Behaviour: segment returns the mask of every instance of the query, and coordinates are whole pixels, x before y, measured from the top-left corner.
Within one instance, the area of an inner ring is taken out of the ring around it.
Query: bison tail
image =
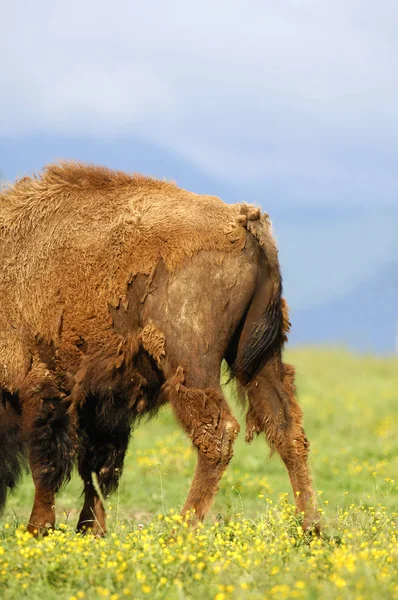
[[[261,249],[267,265],[267,282],[263,281],[257,284],[257,288],[247,315],[246,320],[252,323],[248,332],[243,336],[232,370],[234,376],[238,376],[245,384],[249,383],[263,366],[280,353],[287,338],[287,333],[290,327],[287,304],[282,297],[282,280],[278,257],[278,252],[272,232],[271,224],[266,213],[261,216],[259,212],[247,211],[247,220],[245,224],[246,228],[256,239]],[[266,294],[268,300],[264,299],[265,289],[272,290]]]
[[[18,483],[24,469],[25,459],[24,445],[20,435],[19,426],[16,420],[11,407],[3,401],[1,403],[1,389],[0,392],[0,420],[0,515],[4,509],[8,493],[14,489]]]

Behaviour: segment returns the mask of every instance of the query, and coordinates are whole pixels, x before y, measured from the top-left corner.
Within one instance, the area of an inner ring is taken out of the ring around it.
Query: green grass
[[[108,502],[109,535],[103,540],[75,535],[74,528],[82,502],[80,482],[76,476],[57,498],[58,525],[63,529],[39,541],[31,539],[20,525],[26,522],[33,501],[33,487],[29,477],[25,478],[17,492],[10,497],[0,525],[0,596],[4,598],[146,598],[206,599],[263,598],[398,598],[398,486],[398,360],[354,356],[338,350],[298,349],[288,353],[287,359],[296,366],[300,402],[304,410],[306,432],[311,444],[310,462],[324,522],[325,538],[309,539],[301,533],[291,502],[292,495],[287,474],[278,457],[269,458],[269,450],[263,438],[259,436],[250,447],[244,443],[244,415],[231,399],[235,415],[240,415],[242,430],[235,446],[235,455],[224,477],[210,516],[200,532],[193,532],[176,517],[187,495],[196,462],[190,444],[166,407],[155,421],[139,426],[132,439],[119,491]]]

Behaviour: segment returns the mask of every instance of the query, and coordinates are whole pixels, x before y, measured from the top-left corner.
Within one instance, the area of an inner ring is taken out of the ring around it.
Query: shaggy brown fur
[[[48,166],[41,177],[23,179],[0,194],[0,260],[3,265],[0,282],[0,387],[3,409],[0,426],[10,442],[0,459],[0,500],[3,505],[7,488],[15,486],[24,453],[28,459],[37,491],[29,526],[31,532],[43,531],[55,524],[54,499],[58,488],[67,480],[76,461],[85,486],[85,501],[78,525],[79,529],[91,528],[100,535],[106,531],[105,514],[93,477],[94,472],[104,495],[114,490],[119,482],[131,428],[142,415],[155,413],[162,404],[169,401],[177,418],[198,451],[198,467],[184,511],[193,510],[200,520],[208,510],[222,474],[228,464],[239,428],[222,394],[219,382],[220,363],[224,356],[249,396],[248,436],[264,431],[271,445],[279,451],[287,467],[308,526],[316,517],[307,464],[308,444],[301,428],[301,413],[294,396],[293,371],[280,360],[288,326],[287,308],[281,297],[282,289],[277,252],[267,216],[251,205],[227,205],[218,198],[189,193],[170,183],[74,163]]]

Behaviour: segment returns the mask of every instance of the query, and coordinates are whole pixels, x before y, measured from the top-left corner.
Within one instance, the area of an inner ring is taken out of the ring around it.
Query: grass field
[[[34,540],[23,530],[32,504],[33,488],[28,476],[10,499],[0,524],[0,597],[37,599],[146,598],[220,600],[270,598],[338,598],[375,599],[398,598],[398,360],[353,357],[344,351],[308,350],[289,351],[287,359],[297,367],[299,397],[305,416],[305,428],[311,443],[310,461],[324,521],[324,536],[320,539],[303,536],[292,506],[292,495],[287,474],[278,457],[270,458],[264,438],[257,438],[250,447],[244,443],[244,427],[235,446],[235,455],[223,479],[211,515],[199,531],[193,532],[177,516],[187,494],[196,460],[189,443],[166,408],[155,421],[140,426],[132,440],[119,492],[108,500],[109,535],[102,540],[76,535],[73,530],[81,504],[81,484],[76,477],[59,495],[57,504],[58,530],[42,540]],[[234,412],[243,420],[240,407],[236,406]]]

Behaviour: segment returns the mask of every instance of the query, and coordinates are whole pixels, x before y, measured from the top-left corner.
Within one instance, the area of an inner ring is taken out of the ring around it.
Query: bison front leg
[[[194,522],[203,520],[210,508],[221,478],[233,454],[233,445],[239,431],[239,424],[233,416],[220,389],[210,389],[188,388],[183,385],[183,370],[179,369],[176,375],[166,386],[167,393],[175,415],[182,426],[191,439],[198,452],[198,460],[195,474],[187,500],[182,510],[182,515],[192,511],[192,518]]]
[[[107,531],[106,526],[106,512],[101,498],[92,477],[92,473],[85,473],[80,470],[80,474],[84,482],[84,504],[78,520],[77,530],[82,533],[88,532],[89,531],[99,538],[105,535]]]
[[[320,516],[316,506],[316,502],[308,467],[309,443],[302,426],[302,411],[295,397],[294,370],[292,366],[284,364],[275,359],[272,363],[266,365],[248,386],[249,409],[247,415],[247,429],[246,440],[250,443],[255,433],[264,432],[272,450],[276,450],[280,455],[287,469],[290,478],[298,511],[303,514],[303,529],[313,526],[318,533],[320,529],[319,520]]]
[[[49,529],[53,529],[55,525],[55,489],[44,484],[42,480],[42,475],[40,467],[38,468],[31,463],[32,475],[35,487],[34,505],[29,520],[28,527],[28,531],[35,536],[44,535]]]
[[[20,390],[23,429],[28,450],[30,466],[35,487],[35,494],[34,503],[28,526],[28,530],[35,535],[40,535],[55,526],[55,495],[65,481],[69,479],[72,471],[76,447],[75,440],[75,427],[73,415],[69,413],[68,406],[62,393],[57,387],[54,380],[46,369],[40,365],[34,364],[30,373]]]
[[[84,433],[80,448],[78,466],[80,475],[84,483],[84,505],[79,517],[77,528],[82,533],[89,531],[99,537],[106,534],[106,515],[101,496],[105,497],[117,489],[123,467],[125,455],[128,445],[131,427],[129,418],[122,419],[116,424],[111,422],[107,429],[105,420],[97,419],[95,411],[91,411],[89,402],[83,409],[83,413],[80,417],[80,426]],[[96,477],[95,483],[92,477]]]

